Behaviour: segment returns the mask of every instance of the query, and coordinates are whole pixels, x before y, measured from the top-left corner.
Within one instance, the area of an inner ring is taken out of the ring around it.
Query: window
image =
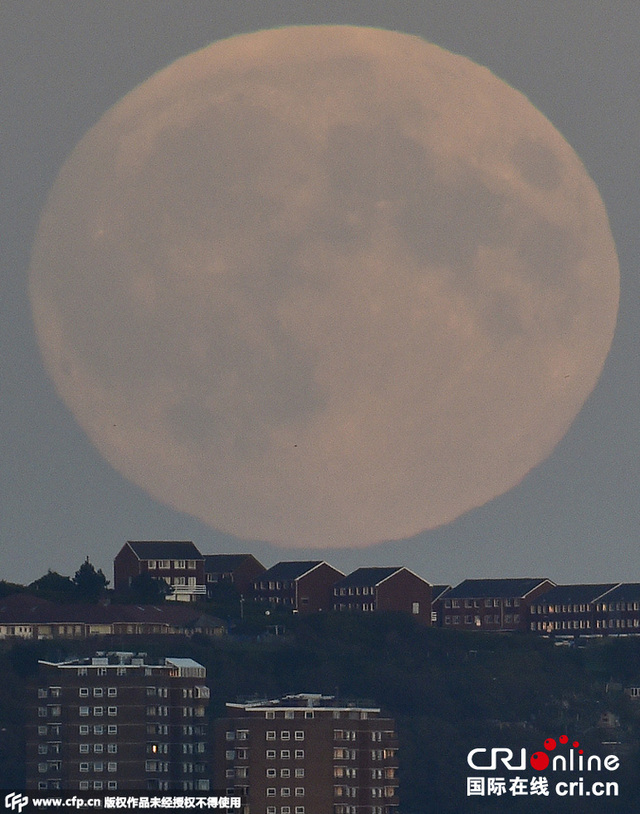
[[[266,791],[266,795],[271,797],[275,797],[276,793],[276,791],[275,787],[267,787]]]
[[[83,754],[85,754],[89,752],[89,744],[87,743],[83,743],[79,744],[79,752]]]
[[[79,728],[79,734],[82,735],[88,735],[89,733],[89,729],[90,729],[88,725],[80,725]]]
[[[275,778],[276,776],[276,770],[273,768],[270,768],[266,769],[266,777],[269,778]]]
[[[268,719],[275,719],[275,711],[271,710],[267,710],[265,713],[265,718]]]
[[[290,759],[290,750],[281,750],[280,755],[281,759]]]
[[[107,746],[107,751],[110,753],[117,753],[118,747],[117,743],[109,743]]]
[[[99,667],[97,670],[97,675],[100,676],[106,676],[107,674],[107,668],[105,667]]]
[[[97,753],[102,753],[103,751],[103,744],[101,743],[98,743],[94,744],[94,752]]]
[[[295,758],[298,759],[304,759],[305,754],[304,751],[305,750],[295,750]]]
[[[305,814],[305,810],[304,806],[296,806],[295,809],[295,814]]]
[[[282,787],[281,790],[281,796],[286,797],[290,796],[290,788],[288,787]]]
[[[80,676],[86,676],[88,672],[86,667],[78,667],[77,671],[77,675]]]
[[[275,740],[276,738],[276,732],[272,730],[268,730],[270,731],[266,731],[266,740]]]
[[[94,708],[93,712],[94,716],[102,716],[104,712],[104,708],[100,706],[101,707],[94,707]]]
[[[305,791],[304,787],[296,787],[295,790],[295,796],[299,797],[304,796],[305,792]]]
[[[304,740],[304,731],[295,731],[295,740],[299,741]]]
[[[289,778],[290,776],[290,769],[288,768],[283,768],[282,770],[281,768],[280,776],[283,778]]]
[[[155,570],[156,568],[156,560],[150,560],[148,561],[147,562],[147,566],[149,570]]]
[[[88,772],[89,770],[89,763],[87,762],[82,762],[79,764],[79,768],[80,772]]]
[[[418,602],[412,602],[412,614],[416,615],[420,613],[420,603]]]
[[[115,687],[109,687],[107,693],[108,697],[116,697],[117,695],[117,688]]]
[[[170,561],[168,560],[159,560],[158,563],[158,568],[161,569],[168,570],[170,567]]]
[[[107,788],[110,790],[117,790],[118,786],[118,785],[117,781],[111,780],[107,782]]]
[[[305,719],[310,719],[314,718],[314,711],[312,710],[305,710],[305,711],[304,715]]]
[[[184,560],[178,560],[174,561],[174,567],[178,569],[185,569],[186,565],[186,561]]]
[[[79,715],[82,716],[89,716],[89,707],[87,706],[80,706],[79,709]]]
[[[113,706],[108,706],[107,711],[109,716],[116,716],[118,711],[117,707]]]
[[[274,750],[267,750],[266,753],[266,759],[275,759],[276,757],[276,751]]]
[[[109,735],[113,734],[117,734],[118,730],[118,729],[117,725],[108,725],[107,730]]]
[[[99,687],[94,687],[93,692],[94,697],[102,697],[103,695],[103,688]]]
[[[285,710],[284,714],[284,718],[287,719],[292,719],[296,716],[293,710]]]
[[[304,768],[296,768],[295,771],[295,777],[298,778],[302,778],[305,776],[305,772]]]
[[[286,730],[282,730],[280,734],[281,734],[281,739],[284,740],[290,740],[290,731]]]

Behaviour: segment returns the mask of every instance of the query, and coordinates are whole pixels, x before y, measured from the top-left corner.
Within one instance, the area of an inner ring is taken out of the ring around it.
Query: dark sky
[[[0,507],[0,578],[28,582],[50,569],[72,574],[86,556],[109,574],[113,556],[127,539],[192,539],[205,553],[250,550],[268,565],[282,559],[324,557],[345,572],[360,565],[406,565],[432,582],[456,582],[468,576],[545,576],[556,581],[640,580],[639,525],[640,394],[638,277],[640,178],[640,7],[634,0],[555,2],[402,2],[398,1],[307,4],[296,2],[158,2],[30,2],[0,2],[0,114],[2,191],[0,433],[2,501]],[[33,237],[49,190],[73,146],[110,106],[143,80],[178,57],[220,38],[268,27],[313,23],[343,23],[374,26],[415,34],[479,62],[526,95],[551,120],[578,153],[598,187],[608,211],[620,261],[621,295],[618,329],[600,383],[552,456],[507,494],[445,526],[412,539],[357,551],[281,550],[263,543],[238,541],[159,504],[114,471],[95,450],[56,393],[39,357],[27,292],[27,274]]]

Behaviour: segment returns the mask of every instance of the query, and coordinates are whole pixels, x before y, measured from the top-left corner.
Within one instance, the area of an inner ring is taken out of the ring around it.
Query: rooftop
[[[516,597],[523,598],[538,586],[545,582],[553,583],[545,578],[507,578],[505,579],[467,579],[447,592],[445,598],[497,598]]]
[[[580,584],[558,585],[553,588],[539,597],[537,601],[542,604],[583,604],[594,602],[604,594],[608,594],[610,590],[616,587],[616,583],[609,583],[605,584]]]
[[[191,559],[202,560],[203,556],[192,541],[128,541],[127,545],[130,547],[139,559]]]
[[[334,587],[354,587],[375,586],[404,568],[400,567],[361,567],[337,582]]]
[[[259,577],[259,581],[268,580],[295,580],[306,574],[323,563],[322,559],[312,561],[283,561],[276,564],[262,573]]]

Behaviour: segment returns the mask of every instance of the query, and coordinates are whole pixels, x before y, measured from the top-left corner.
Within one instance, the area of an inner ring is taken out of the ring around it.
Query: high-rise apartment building
[[[394,720],[382,716],[379,708],[343,702],[323,695],[301,694],[270,701],[227,704],[227,718],[216,721],[214,740],[214,783],[216,787],[241,796],[245,801],[245,814],[396,814],[398,809],[397,750],[398,745]]]
[[[142,791],[149,790],[209,790],[210,764],[205,709],[209,695],[205,668],[190,658],[165,658],[156,662],[149,661],[144,654],[113,652],[57,663],[40,661],[28,711],[27,732],[27,788],[31,790],[63,789],[68,790]]]

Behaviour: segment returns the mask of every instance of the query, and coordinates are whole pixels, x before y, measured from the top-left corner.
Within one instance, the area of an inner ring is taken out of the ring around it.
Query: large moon
[[[34,320],[46,365],[61,396],[100,452],[118,471],[157,499],[238,537],[297,547],[354,547],[407,537],[447,522],[507,491],[552,452],[598,381],[614,333],[619,298],[619,269],[605,208],[581,161],[553,125],[522,95],[479,65],[405,33],[345,26],[287,27],[229,38],[184,57],[141,84],[108,111],[78,144],[58,176],[41,219],[29,272]]]

